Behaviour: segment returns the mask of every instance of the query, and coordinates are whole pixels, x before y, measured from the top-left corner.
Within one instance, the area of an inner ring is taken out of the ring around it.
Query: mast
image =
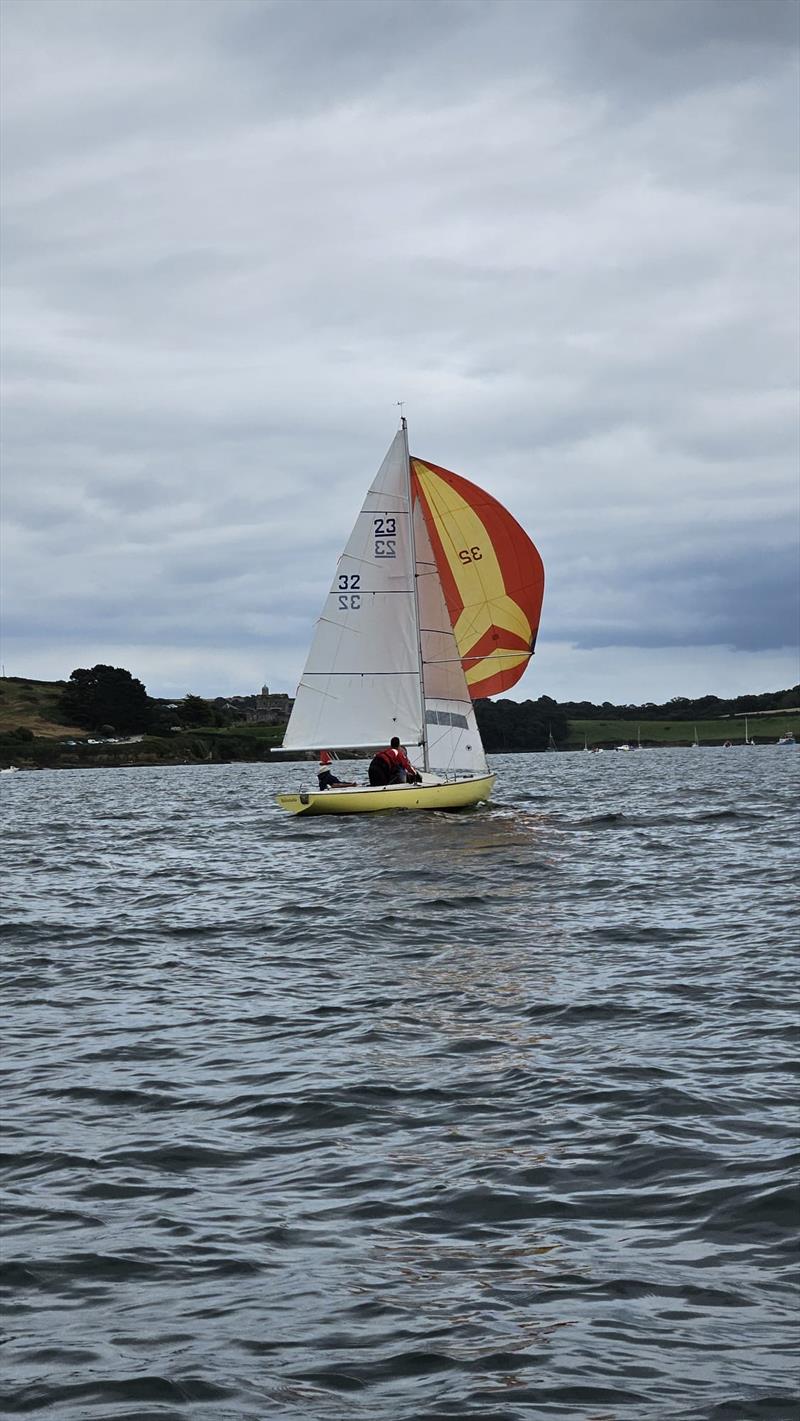
[[[423,767],[426,772],[430,769],[424,686],[424,667],[421,636],[416,555],[409,447],[406,418],[401,413],[401,427],[404,435],[406,480],[408,503],[409,531],[415,619],[418,657],[422,732]]]

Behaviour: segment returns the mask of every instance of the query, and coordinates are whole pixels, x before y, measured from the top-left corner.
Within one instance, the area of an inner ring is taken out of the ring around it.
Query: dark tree
[[[147,730],[150,718],[150,703],[144,685],[126,669],[99,664],[90,669],[79,668],[73,671],[62,695],[60,705],[61,710],[71,723],[93,730],[113,728],[116,732],[133,733]]]
[[[567,736],[567,720],[554,700],[545,696],[535,701],[518,702],[504,699],[495,701],[483,699],[475,700],[474,707],[484,747],[488,752],[547,750],[551,735],[557,744]]]
[[[189,693],[184,698],[178,705],[178,716],[182,725],[189,727],[213,726],[219,723],[219,719],[214,707],[202,697]]]

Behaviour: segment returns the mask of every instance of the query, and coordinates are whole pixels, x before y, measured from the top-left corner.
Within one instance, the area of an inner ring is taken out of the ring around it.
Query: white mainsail
[[[284,749],[339,749],[349,747],[382,747],[396,734],[412,756],[423,740],[423,716],[409,512],[409,484],[405,431],[399,430],[368,493],[338,566],[317,627],[283,742]]]

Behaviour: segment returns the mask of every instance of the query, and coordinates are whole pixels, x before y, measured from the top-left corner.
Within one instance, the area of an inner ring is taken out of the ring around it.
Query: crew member
[[[323,750],[320,754],[318,776],[319,790],[325,790],[335,788],[354,787],[355,782],[343,782],[335,776],[330,768],[332,758],[329,752]]]
[[[411,783],[421,783],[421,777],[410,762],[398,739],[395,735],[390,742],[390,746],[378,752],[370,763],[368,772],[370,786],[378,786]]]

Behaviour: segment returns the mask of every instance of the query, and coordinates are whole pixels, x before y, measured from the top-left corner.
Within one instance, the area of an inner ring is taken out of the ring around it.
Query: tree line
[[[786,690],[725,699],[710,695],[695,699],[676,697],[662,704],[648,702],[640,705],[581,702],[558,702],[547,696],[525,701],[479,699],[473,704],[486,751],[543,750],[566,741],[571,719],[600,719],[693,721],[771,710],[792,709],[800,705],[800,685]],[[106,735],[148,733],[162,736],[176,729],[222,727],[238,723],[236,713],[191,693],[174,704],[151,698],[142,682],[122,668],[99,664],[91,668],[74,669],[61,695],[60,708],[67,723]]]
[[[147,733],[162,736],[178,729],[228,726],[236,723],[236,714],[193,694],[188,694],[177,703],[165,703],[149,696],[143,683],[124,668],[98,664],[91,668],[77,668],[72,672],[60,698],[60,710],[68,723],[105,735]],[[565,739],[568,731],[566,715],[552,698],[544,696],[535,701],[479,700],[474,705],[484,747],[489,751],[546,749],[551,740],[557,744]]]
[[[566,740],[568,733],[568,718],[562,707],[549,697],[543,696],[534,701],[525,701],[477,699],[474,703],[476,718],[485,750],[490,753],[500,753],[504,751],[526,751],[545,750]]]
[[[622,704],[618,705],[608,702],[597,705],[587,701],[560,703],[559,707],[569,719],[605,719],[690,721],[756,713],[763,711],[793,710],[800,706],[800,684],[788,689],[760,694],[748,694],[726,699],[711,695],[695,698],[675,697],[663,703]]]
[[[73,671],[60,697],[60,710],[67,723],[106,735],[148,733],[156,735],[168,734],[175,729],[225,726],[233,722],[234,716],[201,697],[190,693],[176,703],[167,703],[149,696],[143,683],[124,668],[98,664],[91,668],[78,668]]]

